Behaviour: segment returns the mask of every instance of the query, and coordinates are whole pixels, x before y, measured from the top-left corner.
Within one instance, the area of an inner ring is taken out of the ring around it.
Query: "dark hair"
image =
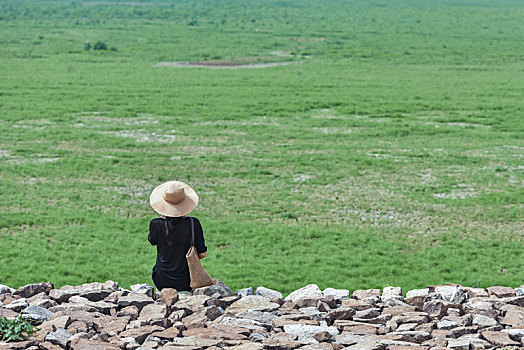
[[[171,246],[173,242],[175,227],[176,218],[172,217],[166,217],[165,220],[165,236],[168,246]]]

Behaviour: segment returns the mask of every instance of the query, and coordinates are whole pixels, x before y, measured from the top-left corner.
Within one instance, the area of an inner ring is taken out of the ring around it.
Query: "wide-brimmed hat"
[[[197,206],[199,198],[195,191],[188,185],[179,181],[169,181],[158,186],[153,190],[150,196],[150,204],[155,211],[162,215],[172,217],[178,217],[187,215]]]

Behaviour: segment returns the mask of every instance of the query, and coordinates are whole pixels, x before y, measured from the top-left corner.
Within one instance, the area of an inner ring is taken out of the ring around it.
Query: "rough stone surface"
[[[350,294],[349,290],[343,289],[326,288],[322,291],[322,295],[325,296],[332,296],[336,299],[341,300],[350,298]]]
[[[142,294],[144,294],[150,297],[151,298],[153,297],[154,287],[148,284],[137,284],[135,285],[131,285],[130,288],[133,293]]]
[[[28,341],[6,344],[0,342],[0,349],[56,350],[61,349],[117,349],[128,350],[175,349],[196,350],[245,349],[265,350],[296,349],[314,350],[365,349],[373,350],[524,349],[524,296],[517,296],[517,289],[495,287],[486,289],[470,288],[454,285],[430,286],[425,289],[410,292],[410,298],[403,299],[400,287],[387,287],[382,290],[358,290],[350,300],[348,290],[325,289],[322,293],[316,285],[310,285],[294,292],[294,296],[285,302],[279,296],[243,295],[249,292],[234,295],[227,286],[219,284],[195,290],[195,294],[166,289],[151,296],[119,289],[116,282],[109,281],[105,283],[91,283],[46,290],[51,284],[32,284],[17,290],[20,295],[12,294],[10,290],[0,295],[0,317],[14,318],[18,315],[35,315],[41,311],[42,317],[30,317],[39,329]]]
[[[275,290],[270,289],[265,287],[257,287],[256,292],[255,290],[255,295],[262,296],[270,298],[282,298],[282,294],[279,292]]]
[[[237,290],[235,294],[239,296],[243,296],[254,295],[253,287],[247,287],[249,288],[245,288]]]
[[[315,284],[310,284],[303,287],[290,293],[285,299],[287,301],[293,301],[293,302],[301,298],[308,297],[322,297],[322,292],[319,287]]]
[[[50,311],[44,308],[37,306],[28,306],[28,307],[22,310],[21,312],[23,316],[23,318],[27,318],[32,319],[38,321],[44,321],[48,320],[53,316],[53,312]]]

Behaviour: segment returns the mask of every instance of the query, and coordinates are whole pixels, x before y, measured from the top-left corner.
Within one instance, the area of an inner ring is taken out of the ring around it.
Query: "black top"
[[[186,254],[191,246],[191,223],[189,217],[179,217],[175,218],[168,218],[169,236],[172,244],[168,244],[166,236],[166,220],[162,218],[156,218],[150,221],[148,239],[151,244],[157,246],[157,257],[155,266],[153,268],[153,280],[158,290],[165,288],[174,288],[178,290],[191,290],[190,285],[189,271],[186,258]],[[199,254],[207,251],[204,240],[202,227],[198,219],[193,218],[194,222],[195,246]]]

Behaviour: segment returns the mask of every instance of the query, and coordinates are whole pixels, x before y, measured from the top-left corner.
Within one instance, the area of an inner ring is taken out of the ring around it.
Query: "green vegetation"
[[[12,320],[5,318],[0,319],[0,339],[5,342],[16,341],[20,341],[26,339],[27,335],[28,337],[36,331],[29,320],[24,320],[20,314],[18,317]]]
[[[524,204],[523,131],[524,47],[522,41],[524,11],[520,1],[435,1],[417,0],[341,1],[264,1],[93,2],[0,0],[0,230],[0,283],[14,287],[49,279],[57,286],[112,279],[126,285],[149,282],[156,251],[146,241],[149,220],[155,216],[147,201],[154,186],[173,178],[189,183],[202,198],[194,215],[201,219],[210,253],[203,262],[209,272],[234,288],[265,286],[287,292],[309,283],[349,290],[399,285],[406,289],[451,282],[472,286],[521,285],[524,265],[523,220]],[[297,64],[257,69],[216,69],[157,66],[161,62],[216,61],[220,64],[292,61]],[[103,43],[107,49],[97,50],[89,43]]]

